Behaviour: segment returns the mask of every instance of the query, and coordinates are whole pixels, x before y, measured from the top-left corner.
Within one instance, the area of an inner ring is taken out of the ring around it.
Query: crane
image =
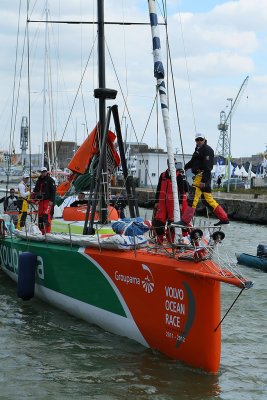
[[[228,99],[231,100],[231,107],[227,117],[225,112],[223,111],[220,112],[220,122],[218,125],[218,129],[220,133],[215,153],[217,155],[215,156],[220,156],[224,158],[231,157],[230,143],[228,135],[228,121],[233,115],[238,105],[240,100],[248,81],[249,77],[248,75],[244,80],[238,92],[234,101],[232,103],[232,99]]]

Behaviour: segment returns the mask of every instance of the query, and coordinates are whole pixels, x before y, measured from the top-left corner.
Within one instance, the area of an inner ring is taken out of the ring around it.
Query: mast
[[[98,30],[98,74],[99,88],[102,89],[106,88],[105,65],[105,46],[104,23],[104,0],[97,0]],[[106,151],[103,155],[102,181],[99,192],[100,204],[100,222],[103,223],[106,221],[107,213],[107,207],[105,195],[108,193],[107,180],[107,168]],[[105,97],[99,96],[99,132],[100,138],[99,142],[100,144],[99,148],[101,149],[101,146],[103,141],[103,137],[106,115],[106,101]]]
[[[161,50],[160,38],[159,34],[157,14],[156,8],[156,4],[155,0],[148,0],[148,4],[150,16],[150,20],[152,37],[153,48],[154,68],[154,75],[157,80],[157,88],[159,92],[160,98],[163,121],[165,131],[166,139],[166,143],[171,176],[172,188],[174,200],[174,221],[176,222],[180,220],[180,210],[179,205],[177,184],[176,175],[176,170],[174,162],[174,153],[170,125],[168,104],[167,97],[167,92],[164,80],[165,75],[164,68],[162,63]]]

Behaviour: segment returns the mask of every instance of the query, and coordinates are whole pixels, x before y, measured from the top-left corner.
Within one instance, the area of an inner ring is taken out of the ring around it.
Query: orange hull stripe
[[[63,219],[66,221],[84,221],[85,219],[87,207],[86,205],[81,205],[83,206],[73,207],[65,207],[63,211]],[[118,214],[117,210],[113,207],[109,206],[108,208],[108,212],[109,220],[118,220]],[[95,215],[95,220],[99,220],[99,214],[97,211]]]

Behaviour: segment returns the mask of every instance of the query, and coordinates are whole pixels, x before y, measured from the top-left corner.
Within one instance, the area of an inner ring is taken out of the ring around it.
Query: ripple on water
[[[267,274],[250,268],[240,266],[242,273],[255,282],[254,288],[243,292],[222,324],[222,351],[221,368],[218,376],[213,376],[194,370],[167,358],[130,340],[110,334],[94,326],[78,320],[35,299],[25,303],[16,297],[16,288],[13,282],[0,272],[0,330],[0,381],[1,399],[29,400],[29,395],[35,400],[47,399],[66,400],[74,398],[104,400],[122,399],[185,400],[216,400],[262,400],[267,398],[266,380],[267,348],[266,286]],[[232,223],[225,230],[226,236],[223,252],[229,252],[233,260],[235,252],[244,251],[256,253],[258,237],[266,237],[266,227]],[[238,289],[222,284],[222,316],[225,314],[239,293]]]

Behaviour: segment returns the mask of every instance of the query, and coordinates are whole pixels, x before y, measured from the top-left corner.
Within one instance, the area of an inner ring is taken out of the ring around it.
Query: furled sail
[[[61,183],[57,188],[57,193],[59,196],[70,195],[74,192],[78,192],[84,190],[89,190],[90,186],[91,178],[94,174],[93,160],[99,155],[99,142],[97,125],[91,132],[76,152],[68,165],[68,167],[72,172],[68,180]],[[108,131],[107,148],[107,156],[108,170],[111,174],[120,164],[120,158],[114,144],[116,137],[115,133],[111,131]],[[59,205],[62,201],[60,200],[56,202]]]

